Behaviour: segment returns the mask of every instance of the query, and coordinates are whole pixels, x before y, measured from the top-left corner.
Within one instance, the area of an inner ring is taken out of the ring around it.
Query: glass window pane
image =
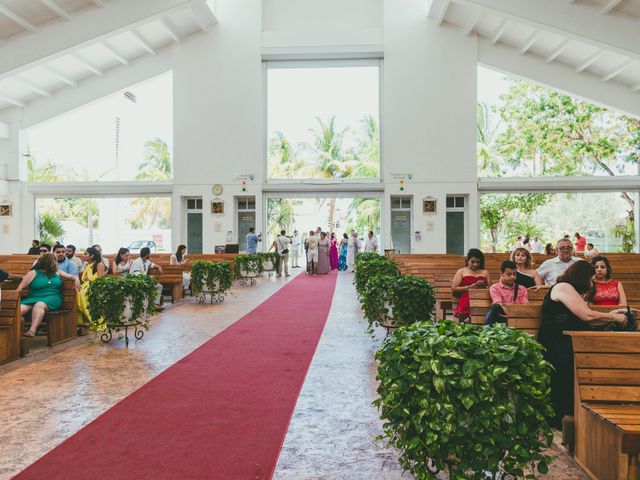
[[[391,208],[401,208],[401,198],[399,197],[391,197]]]
[[[454,197],[447,197],[446,202],[446,207],[449,208],[454,208],[455,204],[455,202]]]
[[[201,209],[203,208],[203,204],[202,199],[197,199],[196,202],[196,207],[197,209]]]
[[[455,207],[460,208],[464,208],[464,197],[455,197]]]
[[[380,150],[379,113],[379,66],[348,64],[332,67],[318,66],[305,62],[298,68],[276,68],[268,64],[267,77],[268,178],[295,178],[318,179],[379,177]]]
[[[173,116],[172,75],[168,73],[131,87],[27,130],[26,174],[29,181],[42,182],[86,181],[163,181],[172,179]],[[135,102],[125,95],[126,91],[135,94]]]
[[[632,194],[616,192],[605,193],[505,194],[481,194],[481,246],[484,251],[509,251],[513,249],[519,236],[532,242],[536,236],[541,249],[548,243],[555,245],[557,240],[567,235],[575,242],[575,233],[579,232],[583,236],[601,252],[609,252],[632,251],[634,243],[633,236],[634,226],[631,205],[636,197]],[[492,221],[496,224],[487,223]]]
[[[251,210],[255,210],[255,197],[249,197],[251,198],[247,199],[247,208]]]
[[[36,211],[39,219],[48,218],[63,231],[54,232],[46,230],[40,232],[39,239],[58,240],[64,243],[71,243],[81,250],[93,244],[100,244],[106,254],[115,253],[121,247],[139,248],[141,246],[155,245],[156,251],[171,251],[171,197],[105,198],[89,198],[68,197],[64,198],[41,198],[37,200]]]
[[[195,209],[195,199],[188,199],[187,202],[187,208],[193,210],[191,209]]]

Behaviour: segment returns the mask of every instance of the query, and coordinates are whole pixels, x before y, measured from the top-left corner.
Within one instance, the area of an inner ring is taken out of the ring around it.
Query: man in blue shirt
[[[261,241],[261,234],[256,236],[255,232],[255,228],[251,227],[246,237],[247,243],[247,254],[255,254],[257,251],[257,243]]]
[[[78,276],[78,269],[75,263],[67,258],[66,253],[66,249],[64,245],[57,244],[54,249],[54,253],[56,256],[58,262],[58,266],[59,270],[67,273],[71,275]]]

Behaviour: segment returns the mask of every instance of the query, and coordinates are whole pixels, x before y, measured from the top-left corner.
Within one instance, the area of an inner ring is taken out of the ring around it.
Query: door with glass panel
[[[187,251],[191,253],[203,253],[203,223],[202,202],[202,198],[186,198],[187,224]]]
[[[446,254],[452,254],[465,255],[465,239],[466,231],[465,227],[466,221],[465,196],[448,196],[446,200]]]
[[[411,231],[412,197],[406,196],[391,196],[391,247],[396,253],[411,254]]]
[[[246,238],[250,228],[255,228],[256,224],[255,197],[237,197],[237,214],[238,236],[239,249],[241,252],[245,252],[247,248],[247,242]]]

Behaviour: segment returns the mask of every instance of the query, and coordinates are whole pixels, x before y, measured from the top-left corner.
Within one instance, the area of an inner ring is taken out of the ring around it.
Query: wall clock
[[[212,188],[212,193],[217,196],[221,195],[223,192],[223,188],[221,184],[214,184]]]

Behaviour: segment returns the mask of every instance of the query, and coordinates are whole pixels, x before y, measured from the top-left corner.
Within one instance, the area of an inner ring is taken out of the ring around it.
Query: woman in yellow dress
[[[85,323],[85,318],[90,321],[91,318],[88,307],[87,292],[90,283],[94,280],[105,275],[106,271],[104,263],[103,264],[101,254],[95,247],[90,247],[86,249],[83,259],[86,263],[86,266],[81,275],[82,286],[77,295],[78,317],[78,323],[80,324]]]

